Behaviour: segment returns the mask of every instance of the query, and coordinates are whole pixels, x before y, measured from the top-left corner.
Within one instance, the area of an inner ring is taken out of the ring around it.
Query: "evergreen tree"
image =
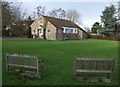
[[[92,27],[91,29],[92,33],[97,33],[97,31],[99,28],[100,30],[102,26],[101,26],[99,22],[95,22]]]
[[[103,24],[103,28],[101,32],[103,35],[111,36],[115,35],[114,30],[117,29],[117,17],[115,16],[116,10],[115,6],[113,5],[109,6],[111,7],[106,7],[104,11],[102,12],[101,21]]]

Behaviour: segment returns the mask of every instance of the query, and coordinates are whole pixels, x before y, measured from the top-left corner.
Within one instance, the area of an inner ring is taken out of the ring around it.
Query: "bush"
[[[95,36],[91,35],[90,38],[93,39],[100,39],[107,40],[111,40],[120,41],[120,37],[116,36],[103,36],[93,35]]]

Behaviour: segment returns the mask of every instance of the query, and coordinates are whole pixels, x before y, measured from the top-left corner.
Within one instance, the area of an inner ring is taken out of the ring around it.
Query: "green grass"
[[[89,40],[74,40],[58,41],[40,40],[3,40],[3,61],[2,59],[3,67],[3,85],[104,85],[102,84],[111,85],[116,85],[118,81],[118,43],[117,41],[99,40],[87,39]],[[115,58],[116,62],[115,63],[114,82],[113,83],[95,82],[81,82],[72,80],[72,68],[73,60],[75,57],[88,58]],[[23,54],[36,55],[40,57],[40,59],[44,59],[46,61],[44,62],[45,68],[45,72],[47,72],[49,74],[44,77],[39,79],[33,80],[28,80],[25,82],[22,81],[18,79],[14,79],[18,77],[17,76],[16,74],[13,74],[6,72],[5,67],[5,53],[14,53]]]

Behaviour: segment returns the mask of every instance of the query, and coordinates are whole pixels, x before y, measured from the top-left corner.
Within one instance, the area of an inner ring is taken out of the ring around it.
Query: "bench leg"
[[[73,71],[73,79],[76,80],[76,73],[77,72]]]
[[[113,80],[113,73],[111,73],[111,78],[110,76],[111,83]]]
[[[43,65],[41,68],[41,75],[42,77],[44,72],[43,71]]]
[[[107,78],[110,79],[110,74],[109,72]]]
[[[37,76],[39,76],[39,67],[37,67]]]
[[[9,67],[10,66],[6,65],[6,71],[9,72]]]
[[[8,60],[8,56],[6,56],[6,69],[7,73],[9,70],[8,67],[9,69]]]
[[[113,73],[108,73],[108,74],[107,78],[110,79],[111,83],[113,80]]]

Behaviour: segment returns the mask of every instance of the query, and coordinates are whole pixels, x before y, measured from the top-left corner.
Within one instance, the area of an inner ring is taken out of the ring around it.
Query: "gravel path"
[[[5,37],[1,38],[0,36],[0,40],[13,40],[26,39],[34,39],[32,38],[25,38],[13,37]]]

